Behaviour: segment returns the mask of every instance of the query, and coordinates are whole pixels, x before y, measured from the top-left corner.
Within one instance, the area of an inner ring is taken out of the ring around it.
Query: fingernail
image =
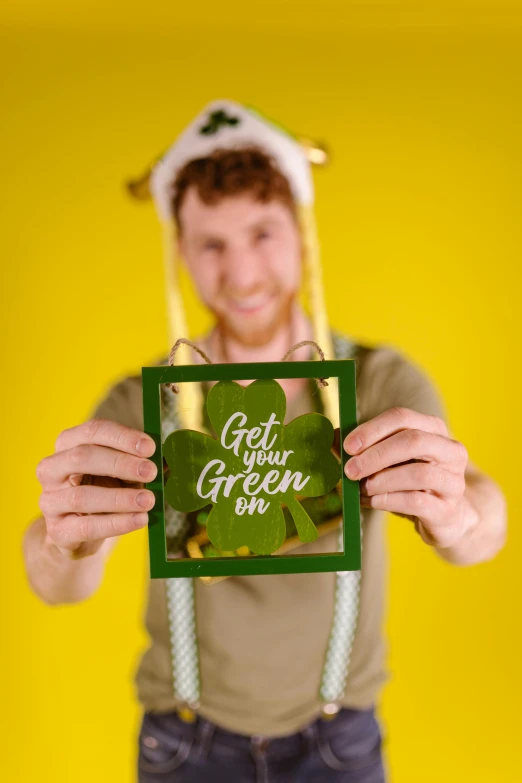
[[[346,441],[346,450],[351,453],[357,453],[361,448],[363,444],[361,438],[358,436],[349,436]]]
[[[153,463],[147,460],[144,460],[139,464],[138,469],[138,474],[143,478],[149,480],[153,478],[156,473],[156,469]]]
[[[360,470],[359,464],[356,459],[351,458],[348,462],[346,466],[346,472],[349,478],[355,478],[358,474]]]
[[[136,513],[132,515],[132,521],[134,525],[138,528],[142,527],[146,525],[148,521],[148,513]]]
[[[137,504],[144,508],[150,508],[153,497],[150,492],[140,492],[137,496],[136,500]]]
[[[141,438],[136,444],[136,450],[138,453],[145,454],[149,452],[150,450],[150,440],[145,438]]]

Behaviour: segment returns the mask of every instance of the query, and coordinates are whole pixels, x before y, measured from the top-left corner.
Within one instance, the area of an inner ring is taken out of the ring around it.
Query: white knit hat
[[[150,189],[161,219],[166,220],[170,218],[173,193],[173,183],[179,171],[192,159],[208,157],[217,149],[238,149],[249,146],[256,146],[272,157],[289,182],[295,201],[303,205],[313,204],[314,194],[310,164],[305,149],[288,133],[254,111],[229,100],[218,100],[209,104],[188,126],[153,169],[150,180]]]

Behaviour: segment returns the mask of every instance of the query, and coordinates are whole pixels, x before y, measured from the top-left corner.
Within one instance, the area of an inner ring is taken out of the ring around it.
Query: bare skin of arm
[[[51,605],[73,603],[85,600],[97,590],[103,578],[106,559],[119,537],[144,527],[148,521],[148,512],[154,505],[154,494],[143,488],[143,483],[153,479],[158,471],[149,458],[155,451],[154,441],[142,432],[105,419],[95,419],[64,431],[58,437],[54,454],[43,459],[38,465],[37,476],[42,486],[39,502],[42,515],[30,525],[25,534],[23,544],[24,559],[29,582],[34,592],[46,603]]]

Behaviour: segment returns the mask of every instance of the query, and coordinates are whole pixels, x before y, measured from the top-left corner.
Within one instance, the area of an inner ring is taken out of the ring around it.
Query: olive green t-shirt
[[[199,646],[201,683],[201,716],[229,730],[245,734],[280,736],[298,731],[320,714],[319,685],[333,616],[335,573],[308,573],[233,577],[211,585],[195,580],[196,627]],[[375,703],[388,674],[385,663],[386,647],[383,632],[387,578],[384,513],[364,507],[361,511],[363,537],[360,606],[343,706],[366,709]],[[395,406],[407,407],[426,414],[444,416],[440,400],[426,375],[392,348],[361,348],[355,353],[357,401],[360,424]],[[149,580],[146,622],[151,644],[143,655],[136,678],[139,699],[147,712],[170,712],[178,707],[173,691],[165,579]],[[115,385],[93,414],[143,430],[141,377],[128,377]],[[296,554],[336,550],[337,529],[314,541],[297,547]],[[311,401],[300,399],[290,407],[291,417],[311,409]]]

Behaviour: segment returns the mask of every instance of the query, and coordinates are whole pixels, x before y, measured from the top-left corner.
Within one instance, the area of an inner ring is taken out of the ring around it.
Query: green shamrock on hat
[[[229,116],[224,110],[219,110],[211,113],[207,123],[200,129],[200,134],[205,135],[214,135],[219,131],[221,127],[234,126],[238,125],[241,120],[237,117]]]

